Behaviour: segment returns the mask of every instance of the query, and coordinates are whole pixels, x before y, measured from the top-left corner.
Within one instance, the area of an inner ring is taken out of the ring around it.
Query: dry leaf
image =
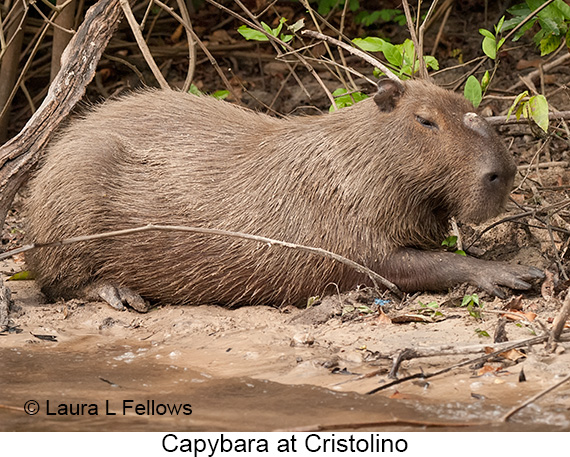
[[[507,317],[505,318],[515,321],[522,320],[526,320],[530,322],[534,321],[535,317],[536,319],[537,314],[533,312],[524,312],[516,310],[508,310],[508,312],[501,316]]]
[[[554,274],[546,269],[545,274],[546,278],[541,286],[541,294],[543,298],[548,299],[554,297],[555,293],[555,283]]]
[[[516,361],[522,358],[526,358],[526,355],[520,351],[516,349],[511,349],[511,350],[500,353],[499,356],[512,361]]]
[[[377,321],[380,324],[392,324],[392,319],[385,314],[381,308],[380,307],[378,316]]]
[[[403,400],[417,399],[417,396],[403,393],[397,391],[388,397],[391,399],[405,399]]]
[[[517,64],[516,67],[517,70],[522,70],[530,68],[539,68],[542,63],[542,59],[536,59],[532,60],[520,59]]]
[[[170,39],[172,43],[176,43],[179,42],[181,37],[184,30],[184,26],[181,24],[179,24],[179,25],[172,34],[171,33]]]
[[[478,377],[488,373],[496,372],[499,368],[488,365],[484,365],[483,367],[478,370],[477,369],[476,376]]]
[[[520,296],[513,297],[507,304],[503,306],[503,309],[508,310],[522,310],[522,295],[518,295]]]

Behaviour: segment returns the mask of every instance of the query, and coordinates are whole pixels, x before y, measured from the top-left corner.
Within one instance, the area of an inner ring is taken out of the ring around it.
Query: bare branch
[[[141,32],[140,27],[135,18],[129,4],[128,0],[119,0],[122,9],[134,35],[136,41],[146,61],[162,89],[167,89],[170,87],[161,72],[153,58]]]
[[[396,82],[401,86],[402,84],[401,80],[387,67],[381,62],[363,51],[356,48],[329,36],[309,30],[303,30],[301,34],[327,41],[346,50],[355,55],[361,58],[372,65],[381,69],[387,76],[389,78]]]
[[[344,264],[352,268],[360,273],[365,274],[371,279],[376,288],[379,288],[378,283],[380,283],[399,297],[403,297],[397,286],[368,268],[342,256],[320,248],[311,247],[273,239],[261,236],[247,234],[245,233],[214,229],[194,227],[161,225],[149,224],[145,226],[84,236],[80,236],[46,243],[37,243],[29,244],[13,250],[0,254],[0,260],[4,259],[16,254],[39,248],[62,246],[80,242],[131,235],[137,233],[149,231],[178,231],[244,239],[246,240],[259,242],[270,245],[276,245],[291,249],[295,249],[331,259]]]

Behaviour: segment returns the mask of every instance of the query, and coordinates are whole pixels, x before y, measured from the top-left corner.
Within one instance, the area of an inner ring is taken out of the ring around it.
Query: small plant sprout
[[[514,16],[503,23],[503,30],[512,30],[524,21],[527,21],[520,29],[515,33],[512,39],[513,42],[517,41],[524,33],[532,28],[538,22],[540,29],[535,34],[533,38],[534,42],[540,49],[542,56],[552,53],[565,41],[567,46],[570,47],[570,6],[563,0],[556,0],[533,16],[528,21],[527,18],[545,2],[542,0],[526,0],[525,2],[515,5],[506,11]]]
[[[329,111],[332,112],[338,109],[344,108],[352,105],[369,97],[367,95],[360,92],[348,92],[348,90],[344,88],[340,88],[336,90],[331,94],[335,97],[336,107],[333,105],[330,106]]]
[[[443,313],[439,310],[439,306],[437,302],[436,301],[432,301],[426,304],[425,304],[420,301],[419,300],[420,309],[421,307],[420,314],[428,316],[432,318],[439,317],[443,317]]]
[[[497,25],[494,26],[495,34],[490,31],[483,28],[479,29],[479,33],[484,37],[482,44],[482,48],[484,53],[492,60],[496,60],[498,51],[505,42],[505,38],[500,38],[501,31],[505,20],[504,15],[499,21]]]
[[[478,336],[483,337],[491,338],[488,332],[484,330],[478,328],[474,330],[476,332]]]
[[[465,251],[457,249],[458,250],[454,250],[457,244],[458,239],[457,236],[453,235],[448,237],[444,240],[442,242],[442,246],[446,247],[457,254],[464,256],[466,256],[466,255]]]
[[[419,63],[416,59],[414,66],[414,46],[412,40],[406,39],[403,44],[394,45],[378,37],[366,37],[353,39],[353,43],[362,50],[370,52],[382,52],[389,64],[395,69],[399,70],[398,76],[402,79],[409,79],[409,76],[419,71]],[[424,56],[425,65],[429,68],[435,70],[439,70],[439,62],[432,56]],[[378,77],[383,73],[379,70],[375,68],[374,75]]]
[[[524,91],[518,95],[508,111],[507,116],[507,121],[515,109],[516,108],[515,114],[518,120],[521,116],[528,119],[532,119],[543,131],[547,132],[549,124],[548,112],[549,108],[547,99],[542,95],[537,95],[530,97],[528,91]]]
[[[277,28],[272,28],[264,22],[260,23],[267,34],[277,38],[286,43],[290,42],[293,38],[293,35],[281,33],[283,26],[287,19],[282,17],[279,21]],[[264,42],[269,41],[268,36],[262,32],[251,28],[245,25],[241,25],[237,30],[246,40],[250,40]],[[296,31],[303,27],[302,21],[297,21],[291,28]]]
[[[480,302],[479,298],[477,294],[473,294],[469,295],[465,295],[460,306],[462,307],[466,307],[470,315],[476,319],[482,319],[482,315],[481,313],[483,306]]]

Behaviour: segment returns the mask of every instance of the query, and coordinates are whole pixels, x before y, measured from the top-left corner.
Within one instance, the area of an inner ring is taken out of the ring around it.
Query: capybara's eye
[[[422,126],[432,129],[437,130],[439,129],[438,125],[434,122],[417,115],[416,114],[416,119]]]

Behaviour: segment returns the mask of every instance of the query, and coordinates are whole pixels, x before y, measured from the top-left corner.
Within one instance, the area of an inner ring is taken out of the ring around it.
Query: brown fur
[[[103,104],[70,124],[50,146],[42,166],[31,183],[31,196],[27,205],[28,239],[41,242],[156,223],[207,227],[244,232],[327,249],[361,263],[398,282],[403,288],[447,286],[424,270],[425,282],[399,280],[405,265],[394,260],[404,246],[425,249],[437,247],[446,236],[450,216],[477,222],[499,213],[514,178],[514,162],[496,135],[479,117],[472,128],[463,123],[464,114],[473,109],[464,98],[425,81],[406,82],[403,94],[392,94],[396,86],[382,82],[380,95],[329,115],[277,119],[207,97],[198,97],[173,91],[147,91]],[[73,297],[87,285],[108,282],[130,288],[153,302],[190,304],[297,303],[319,293],[332,281],[344,290],[367,280],[339,263],[291,250],[247,241],[182,233],[148,232],[142,234],[35,251],[26,257],[45,291],[52,297]],[[437,123],[438,130],[421,124],[418,117]],[[495,174],[499,177],[490,188],[487,175]]]

